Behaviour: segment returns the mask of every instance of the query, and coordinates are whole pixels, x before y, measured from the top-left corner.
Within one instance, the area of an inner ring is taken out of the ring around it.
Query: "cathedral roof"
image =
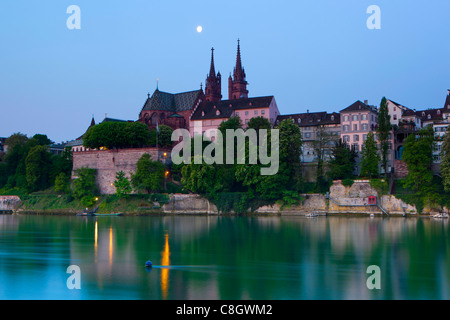
[[[237,110],[253,109],[268,108],[274,98],[273,96],[265,96],[267,97],[245,98],[230,100],[226,100],[206,102],[201,103],[195,111],[191,117],[191,120],[197,120],[218,119],[227,118],[231,117],[234,111]]]
[[[199,97],[203,94],[202,90],[198,90],[181,93],[174,94],[163,92],[158,89],[156,89],[152,96],[147,99],[143,107],[142,111],[155,110],[175,112],[185,111],[194,109],[195,104]]]

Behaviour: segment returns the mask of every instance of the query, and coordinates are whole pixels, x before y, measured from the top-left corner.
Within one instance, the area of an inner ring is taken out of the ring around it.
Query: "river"
[[[171,216],[139,217],[102,217],[96,218],[57,216],[12,216],[0,215],[0,299],[59,299],[79,299],[83,300],[102,299],[199,300],[231,299],[285,300],[310,299],[450,299],[450,243],[448,222],[424,218],[280,217]],[[371,274],[366,272],[369,266],[379,266],[379,289],[368,289],[367,281]],[[69,289],[68,278],[80,285],[80,289]],[[153,269],[147,269],[143,266],[147,260],[153,261]],[[76,266],[80,269],[74,273],[68,273],[68,266]]]

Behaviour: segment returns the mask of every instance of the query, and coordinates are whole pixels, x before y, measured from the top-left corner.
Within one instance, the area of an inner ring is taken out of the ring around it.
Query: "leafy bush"
[[[342,182],[343,185],[347,187],[351,187],[354,183],[354,180],[352,179],[343,179]]]

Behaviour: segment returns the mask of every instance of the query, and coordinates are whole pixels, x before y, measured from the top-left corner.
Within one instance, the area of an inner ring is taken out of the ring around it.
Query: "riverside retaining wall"
[[[391,195],[379,197],[377,191],[371,187],[369,181],[364,180],[354,181],[351,187],[345,186],[339,181],[335,181],[331,187],[330,192],[328,196],[320,194],[305,194],[301,195],[304,199],[300,205],[284,207],[278,204],[258,208],[254,213],[261,214],[304,215],[315,211],[318,215],[332,214],[346,214],[350,213],[361,214],[383,214],[382,207],[387,213],[395,215],[412,214],[418,214],[415,207],[407,204]],[[169,214],[218,214],[217,207],[206,199],[198,195],[186,195],[176,194],[170,196],[170,202],[163,206],[163,212]],[[375,196],[380,207],[369,205],[367,200],[371,196]]]
[[[0,212],[10,211],[14,211],[21,202],[21,199],[17,196],[0,196]]]

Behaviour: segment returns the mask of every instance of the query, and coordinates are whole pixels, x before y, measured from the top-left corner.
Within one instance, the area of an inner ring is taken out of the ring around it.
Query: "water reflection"
[[[165,301],[167,298],[169,283],[169,268],[162,268],[161,273],[161,287],[162,297]],[[170,257],[169,239],[169,235],[165,233],[165,240],[164,249],[162,253],[162,260],[161,264],[163,267],[166,266],[170,266],[170,260],[169,255]]]
[[[27,291],[27,298],[88,299],[450,299],[450,241],[448,223],[426,219],[380,218],[369,219],[332,217],[313,219],[290,217],[233,218],[229,217],[127,217],[102,220],[70,217],[5,216],[0,218],[0,299],[22,298]],[[82,271],[82,289],[77,297],[65,287],[67,277],[65,270],[72,264],[79,265]],[[382,290],[371,292],[366,286],[368,265],[379,265],[382,272]],[[161,265],[150,272],[145,271],[144,264],[149,258],[157,264],[160,256]]]

